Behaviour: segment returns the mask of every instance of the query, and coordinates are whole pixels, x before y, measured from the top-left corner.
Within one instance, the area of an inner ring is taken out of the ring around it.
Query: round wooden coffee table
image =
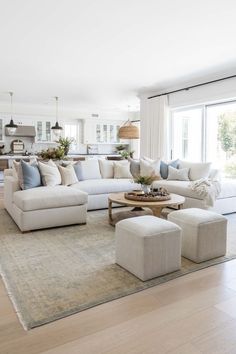
[[[164,201],[147,202],[145,201],[136,201],[130,200],[125,198],[123,191],[122,193],[111,193],[108,197],[108,202],[109,222],[112,226],[118,221],[122,219],[122,213],[124,214],[124,218],[130,217],[138,215],[138,211],[143,211],[143,207],[149,208],[154,216],[160,217],[162,212],[163,208],[168,207],[175,207],[181,209],[185,201],[185,198],[179,195],[175,194],[170,194],[171,199]],[[127,213],[125,210],[125,212],[115,213],[120,214],[118,218],[114,218],[112,212],[112,205],[113,203],[125,206],[134,208],[133,210]]]

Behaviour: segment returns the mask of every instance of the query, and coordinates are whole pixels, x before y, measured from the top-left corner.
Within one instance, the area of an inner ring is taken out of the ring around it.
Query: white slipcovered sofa
[[[35,188],[24,190],[20,189],[19,182],[11,169],[5,170],[4,187],[4,199],[5,207],[16,223],[22,231],[65,225],[85,223],[87,210],[93,210],[107,208],[108,204],[108,194],[116,192],[127,192],[141,187],[132,181],[132,175],[122,175],[124,172],[117,170],[114,175],[111,162],[103,162],[98,169],[98,162],[84,162],[84,174],[80,180],[68,186],[63,185],[49,186],[42,186]],[[161,179],[153,183],[153,188],[164,187],[171,193],[179,194],[185,197],[185,201],[184,208],[188,208],[193,207],[213,210],[219,213],[224,214],[236,212],[236,181],[225,181],[221,182],[221,191],[214,202],[214,205],[210,207],[206,203],[206,199],[193,190],[189,187],[190,181],[184,181]]]
[[[184,208],[198,208],[211,210],[221,214],[227,214],[236,212],[236,181],[230,180],[221,180],[220,183],[221,190],[220,193],[215,200],[213,206],[207,205],[205,198],[197,193],[197,192],[192,190],[189,186],[189,181],[179,181],[163,180],[155,181],[153,185],[157,188],[162,187],[166,188],[169,192],[181,195],[185,197]]]
[[[108,194],[115,192],[130,191],[138,186],[134,184],[130,178],[106,178],[90,179],[81,181],[69,186],[58,185],[53,187],[49,186],[42,186],[35,188],[25,190],[21,190],[18,179],[13,174],[13,169],[4,170],[4,204],[6,209],[18,226],[21,231],[25,231],[74,224],[81,224],[86,223],[86,218],[87,210],[103,209],[108,207]]]

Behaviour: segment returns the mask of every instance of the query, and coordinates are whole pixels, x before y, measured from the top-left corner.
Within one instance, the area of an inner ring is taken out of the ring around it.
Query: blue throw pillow
[[[23,182],[23,189],[29,189],[38,187],[42,185],[41,178],[41,177],[37,163],[31,164],[28,163],[22,160],[21,159],[21,163]]]
[[[170,162],[171,163],[166,163],[163,161],[161,161],[160,168],[160,172],[161,176],[163,179],[167,179],[168,175],[168,167],[170,166],[174,168],[178,168],[179,164],[179,159],[175,160]]]
[[[82,166],[80,162],[77,162],[77,163],[73,165],[75,172],[75,173],[77,177],[78,181],[80,181],[84,180],[82,168]]]

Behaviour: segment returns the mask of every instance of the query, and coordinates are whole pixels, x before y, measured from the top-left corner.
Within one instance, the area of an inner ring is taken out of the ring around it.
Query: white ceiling
[[[32,104],[47,104],[51,102],[51,97],[57,95],[63,100],[65,106],[81,109],[92,109],[96,107],[104,109],[125,109],[129,104],[134,110],[138,104],[137,93],[152,88],[163,89],[175,85],[205,77],[216,77],[236,71],[236,23],[235,19],[236,7],[236,0],[65,0],[0,0],[0,100],[8,99],[2,92],[13,90],[15,94],[15,101]]]

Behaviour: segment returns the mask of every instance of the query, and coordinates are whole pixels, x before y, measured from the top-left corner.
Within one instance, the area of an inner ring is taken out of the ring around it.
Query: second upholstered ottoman
[[[169,273],[180,269],[181,265],[181,231],[180,227],[168,221],[152,216],[146,215],[148,216],[140,216],[120,221],[116,225],[116,263],[118,264],[136,276],[143,281]]]

